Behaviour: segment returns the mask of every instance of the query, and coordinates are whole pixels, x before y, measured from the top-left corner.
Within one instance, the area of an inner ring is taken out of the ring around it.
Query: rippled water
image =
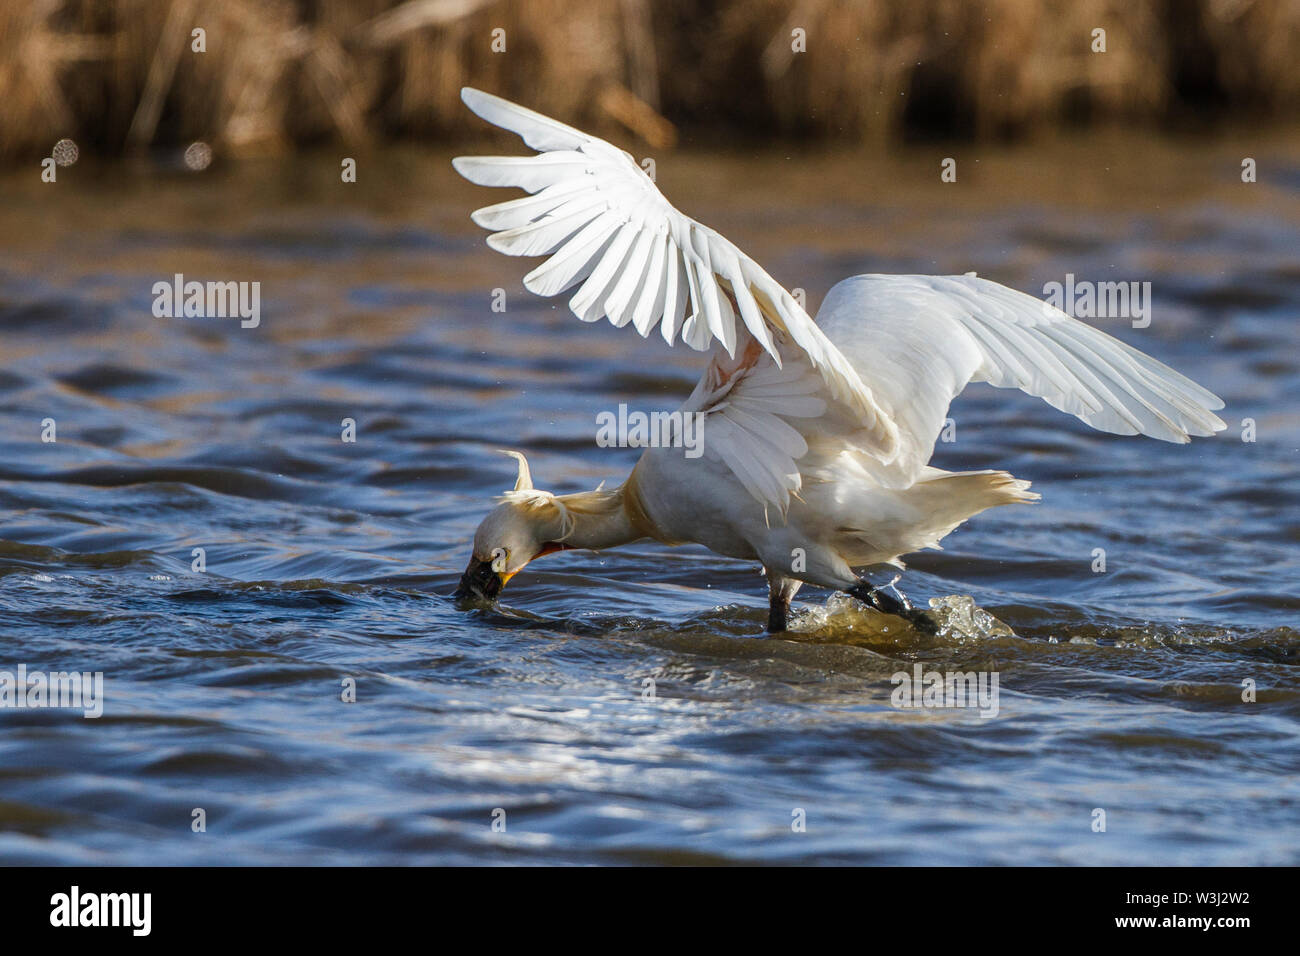
[[[898,629],[851,602],[806,587],[789,636],[764,639],[765,589],[754,565],[657,545],[545,558],[514,579],[498,610],[458,610],[449,600],[478,520],[513,474],[499,447],[528,450],[539,485],[564,493],[623,478],[636,452],[594,447],[595,412],[618,406],[672,409],[694,384],[699,358],[572,319],[562,305],[528,299],[519,283],[527,264],[490,253],[467,213],[496,198],[457,181],[442,155],[394,152],[362,159],[358,185],[338,184],[336,156],[212,169],[201,176],[84,160],[48,186],[29,169],[0,180],[0,669],[103,671],[105,715],[0,708],[0,859],[60,863],[418,863],[445,862],[1300,863],[1300,624],[1300,325],[1300,153],[1295,139],[1135,144],[1130,136],[1009,151],[960,149],[958,184],[939,184],[940,149],[888,156],[659,156],[659,183],[683,208],[726,233],[815,305],[835,280],[858,272],[977,272],[1033,293],[1065,276],[1153,282],[1152,326],[1098,322],[1223,395],[1228,432],[1184,447],[1100,435],[1022,395],[975,386],[954,408],[958,440],[940,446],[936,463],[951,469],[999,467],[1034,481],[1042,504],[987,512],[947,539],[947,550],[914,555],[900,586],[919,602],[933,599],[951,625],[935,638]],[[153,318],[151,284],[174,275],[262,282],[262,322]],[[999,713],[893,708],[891,674],[928,669],[997,671]],[[1258,159],[1261,183],[1238,181],[1243,150]],[[491,312],[491,289],[506,289],[508,314]],[[340,441],[342,419],[356,419],[357,442]],[[356,680],[356,703],[340,701],[345,679]],[[206,833],[191,831],[194,808],[206,811]],[[44,419],[55,420],[57,442],[41,442]]]

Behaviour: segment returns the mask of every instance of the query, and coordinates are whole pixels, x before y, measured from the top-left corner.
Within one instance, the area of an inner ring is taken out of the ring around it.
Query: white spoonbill
[[[951,400],[973,381],[1020,389],[1104,432],[1182,442],[1223,429],[1217,396],[1154,359],[1034,298],[969,273],[961,276],[859,275],[832,287],[814,321],[787,291],[725,237],[674,209],[630,155],[615,146],[496,96],[465,88],[461,98],[477,116],[519,135],[538,154],[518,157],[459,157],[452,162],[461,175],[478,185],[517,187],[531,194],[474,211],[472,221],[492,232],[487,245],[507,255],[549,257],[524,277],[525,288],[544,297],[579,286],[568,305],[580,320],[632,327],[644,337],[658,327],[665,342],[708,352],[704,373],[680,412],[703,414],[702,454],[690,456],[686,447],[649,447],[620,487],[559,496],[534,488],[526,459],[518,452],[518,481],[479,525],[457,596],[494,600],[509,579],[536,557],[562,549],[605,549],[647,538],[671,544],[698,543],[721,555],[763,563],[770,591],[769,632],[785,630],[790,602],[802,583],[843,590],[879,610],[930,630],[931,620],[907,601],[872,586],[853,569],[900,562],[900,555],[934,547],[963,521],[993,506],[1037,500],[1028,483],[1000,470],[951,473],[928,465]]]

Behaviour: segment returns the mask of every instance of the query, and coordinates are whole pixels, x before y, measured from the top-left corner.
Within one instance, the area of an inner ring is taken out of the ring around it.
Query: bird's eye
[[[498,573],[505,573],[507,565],[507,551],[503,548],[497,548],[492,551],[492,557],[491,566],[492,570]]]

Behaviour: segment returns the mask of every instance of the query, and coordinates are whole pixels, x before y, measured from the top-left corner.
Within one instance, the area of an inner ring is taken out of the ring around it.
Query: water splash
[[[929,599],[929,606],[939,628],[940,636],[964,641],[979,640],[1015,636],[1013,629],[986,610],[977,606],[973,598],[967,595],[951,595]]]
[[[843,593],[835,593],[828,599],[825,606],[805,608],[796,614],[792,621],[794,628],[805,633],[812,632],[840,638],[847,636],[874,641],[914,643],[924,637],[910,625],[894,616],[880,613]],[[937,638],[962,643],[1015,636],[1012,628],[975,603],[970,595],[951,595],[929,599],[929,611],[938,629]]]

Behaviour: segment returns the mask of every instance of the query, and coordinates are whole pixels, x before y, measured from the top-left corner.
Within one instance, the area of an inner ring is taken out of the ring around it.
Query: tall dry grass
[[[911,135],[1016,136],[1062,123],[1097,121],[1155,122],[1247,112],[1262,117],[1295,115],[1300,98],[1300,0],[618,0],[0,0],[0,160],[44,155],[64,135],[101,154],[202,139],[229,155],[279,151],[331,140],[359,149],[382,137],[463,138],[468,133],[457,90],[464,84],[478,85],[597,130],[623,129],[660,149],[673,143],[677,127],[720,138],[798,137],[883,144]],[[1091,53],[1091,30],[1106,29],[1107,53]],[[191,51],[191,30],[206,30],[206,52]],[[807,52],[790,49],[796,28],[806,33]],[[505,53],[491,50],[494,29],[505,30]]]

